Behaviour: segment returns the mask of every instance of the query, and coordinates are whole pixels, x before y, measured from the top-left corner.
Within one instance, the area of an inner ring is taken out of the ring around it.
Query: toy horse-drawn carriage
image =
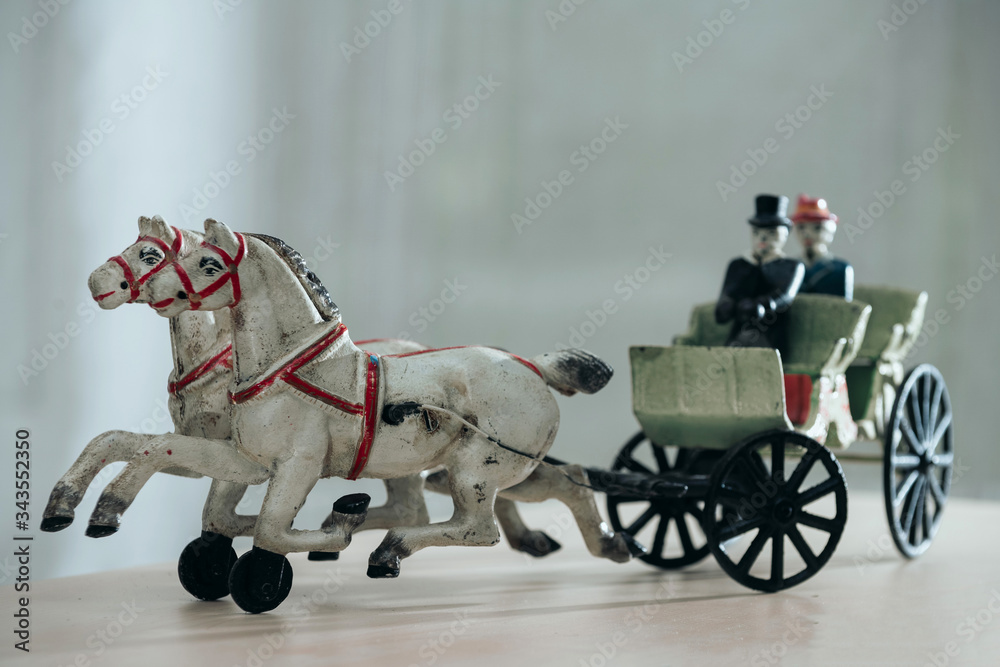
[[[912,558],[926,551],[938,528],[950,485],[953,462],[952,412],[948,393],[940,373],[931,365],[919,365],[904,376],[903,363],[921,331],[927,294],[888,288],[858,287],[852,302],[830,296],[800,295],[789,310],[789,345],[784,358],[774,349],[723,347],[730,326],[715,323],[712,303],[695,307],[688,333],[675,339],[673,347],[631,347],[634,412],[642,428],[619,452],[612,467],[685,483],[688,491],[679,499],[653,499],[608,493],[611,524],[652,546],[644,561],[667,570],[696,563],[712,552],[728,575],[756,590],[776,591],[798,584],[822,568],[834,552],[847,518],[846,482],[837,458],[883,462],[885,503],[891,534],[901,553]],[[847,448],[859,439],[883,441],[883,454],[856,454]]]
[[[822,568],[837,546],[847,515],[846,481],[835,456],[884,461],[886,505],[894,538],[903,554],[913,557],[925,550],[935,534],[950,485],[953,450],[950,400],[939,372],[923,364],[903,377],[903,362],[920,331],[927,294],[858,287],[855,301],[808,295],[797,298],[788,315],[789,349],[723,347],[727,332],[714,321],[712,305],[695,308],[690,332],[671,347],[632,347],[634,410],[644,430],[627,443],[610,470],[585,469],[547,456],[559,422],[553,393],[596,393],[611,379],[611,367],[583,350],[563,350],[526,359],[493,348],[463,347],[433,350],[397,341],[377,352],[354,344],[328,292],[295,252],[275,237],[238,233],[207,219],[204,234],[170,228],[161,218],[142,218],[139,239],[90,275],[90,291],[105,310],[127,303],[147,303],[171,323],[175,370],[171,385],[176,432],[156,436],[111,430],[93,439],[50,493],[41,528],[53,532],[68,527],[89,484],[110,461],[128,462],[101,494],[86,528],[92,538],[112,535],[144,484],[155,472],[181,469],[213,478],[199,539],[186,548],[178,568],[181,582],[195,597],[208,600],[230,595],[242,609],[256,613],[276,608],[289,593],[293,574],[286,554],[306,551],[323,559],[335,557],[362,527],[390,529],[369,560],[369,577],[398,577],[401,560],[428,546],[485,546],[499,542],[498,520],[512,546],[539,556],[556,549],[525,549],[526,538],[545,535],[522,526],[512,503],[558,499],[570,508],[592,555],[623,563],[637,555],[652,564],[669,569],[697,562],[711,551],[730,576],[752,588],[773,592],[798,584]],[[320,529],[293,529],[293,520],[318,478],[331,477],[386,479],[389,503],[368,513],[367,494],[341,497]],[[422,502],[423,473],[442,467],[425,479],[451,495],[457,509],[450,520],[430,525]],[[237,515],[235,506],[248,485],[270,482],[258,516]],[[885,457],[859,457],[846,450],[859,437],[885,440]],[[613,532],[600,517],[592,492],[607,493]],[[231,540],[252,534],[254,547],[237,559]]]

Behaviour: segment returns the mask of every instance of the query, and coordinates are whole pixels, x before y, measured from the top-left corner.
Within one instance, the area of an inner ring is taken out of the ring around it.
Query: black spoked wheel
[[[190,542],[182,552],[178,562],[178,576],[183,587],[196,598],[207,601],[217,600],[229,595],[229,579],[230,573],[237,559],[236,553],[232,547],[232,539],[213,532],[203,531],[201,536]]]
[[[238,559],[231,572],[229,582],[232,598],[242,610],[252,613],[260,613],[274,610],[288,595],[292,586],[293,572],[288,559],[283,555],[253,547],[250,551],[244,554]]]
[[[846,481],[840,465],[829,450],[807,436],[791,431],[776,430],[756,435],[731,448],[716,467],[705,503],[703,526],[710,548],[722,568],[736,581],[755,590],[774,592],[795,586],[812,576],[823,567],[835,551],[847,519]],[[786,550],[786,540],[792,548]]]
[[[669,499],[652,501],[608,494],[607,501],[610,521],[615,531],[623,531],[633,536],[646,529],[650,538],[642,540],[644,544],[651,544],[649,553],[639,557],[645,562],[663,569],[677,569],[697,562],[709,555],[709,548],[701,528],[704,501],[688,499]],[[653,475],[668,472],[690,472],[701,452],[682,448],[672,452],[653,444],[641,430],[623,446],[612,465],[612,471],[627,471]],[[674,526],[674,544],[668,542],[668,532],[672,522]]]
[[[892,537],[899,551],[908,558],[917,557],[927,550],[937,532],[950,489],[954,464],[953,417],[949,395],[940,371],[928,364],[923,364],[910,371],[900,388],[886,426],[884,465],[884,491],[886,511]]]

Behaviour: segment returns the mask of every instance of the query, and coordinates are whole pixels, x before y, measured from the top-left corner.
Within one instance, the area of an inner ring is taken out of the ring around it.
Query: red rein
[[[229,304],[230,308],[235,307],[241,299],[241,289],[238,272],[238,268],[246,253],[245,237],[241,234],[235,233],[239,246],[234,258],[221,248],[205,241],[200,246],[210,248],[220,255],[227,270],[223,275],[200,292],[195,290],[188,274],[184,268],[175,260],[172,264],[183,286],[190,304],[190,310],[198,310],[204,300],[222,288],[227,282],[232,281],[233,295],[233,302]],[[156,309],[162,309],[174,302],[175,298],[169,298],[149,305]]]
[[[135,243],[146,241],[159,246],[164,253],[164,260],[152,270],[137,280],[131,268],[124,258],[120,255],[109,258],[109,262],[115,263],[122,269],[124,277],[130,291],[130,297],[127,303],[132,303],[139,297],[140,287],[154,275],[171,263],[175,262],[183,246],[183,238],[179,229],[172,226],[175,236],[173,243],[169,246],[162,240],[156,237],[139,235]],[[95,300],[100,301],[116,293],[112,291],[95,297]]]

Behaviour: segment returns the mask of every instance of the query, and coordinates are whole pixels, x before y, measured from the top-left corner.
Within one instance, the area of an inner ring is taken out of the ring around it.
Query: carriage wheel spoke
[[[683,514],[675,520],[675,521],[682,545],[683,550],[685,554],[691,553],[695,551],[695,548],[691,538],[690,532]]]
[[[774,534],[772,539],[771,570],[771,583],[779,585],[783,584],[784,560],[784,532],[779,530]]]
[[[633,536],[635,536],[657,513],[656,508],[651,505],[648,509],[641,514],[632,524],[625,528],[625,532]]]
[[[930,421],[931,413],[931,388],[930,383],[932,378],[930,374],[927,374],[922,377],[922,393],[921,420],[923,427],[923,432],[925,436],[934,429],[934,423]]]
[[[756,561],[771,535],[771,530],[762,527],[737,565],[740,572],[747,573]]]
[[[931,437],[927,442],[927,448],[933,453],[942,439],[947,429],[951,426],[952,418],[952,413],[947,413],[943,418],[935,430]]]
[[[797,522],[803,525],[830,533],[835,532],[839,526],[838,522],[834,519],[818,516],[808,512],[799,511]]]
[[[944,389],[944,382],[936,382],[934,389],[934,396],[931,402],[931,408],[929,424],[930,424],[932,428],[936,428],[938,424],[938,420],[940,416],[941,398],[942,400]]]
[[[805,562],[810,571],[816,571],[821,567],[818,560],[806,541],[796,526],[792,525],[788,531],[788,536],[798,552]]]
[[[921,534],[921,539],[917,540],[918,531],[922,530],[924,520],[926,503],[926,481],[922,478],[920,481],[920,486],[914,492],[914,504],[915,510],[912,523],[908,532],[911,544],[916,545],[926,538],[926,534]]]
[[[718,529],[718,541],[721,543],[739,536],[755,528],[760,527],[763,523],[763,516],[758,516],[753,518],[733,521]]]
[[[776,483],[783,483],[784,479],[785,447],[785,443],[783,439],[779,439],[776,443],[772,443],[771,462],[771,475]]]
[[[932,464],[938,467],[948,468],[952,466],[954,458],[953,453],[947,453],[945,454],[937,454],[932,457]]]
[[[921,441],[925,436],[925,427],[921,413],[921,407],[919,401],[917,382],[913,384],[909,396],[910,420],[914,432],[919,434]]]
[[[921,458],[914,454],[897,454],[892,457],[892,462],[895,468],[901,472],[917,468],[921,462]]]
[[[946,500],[945,494],[936,475],[932,473],[927,475],[930,490],[936,504],[939,509],[943,506]]]
[[[899,507],[899,506],[907,496],[918,479],[920,474],[915,470],[910,472],[910,473],[904,481],[898,488],[893,500],[894,507]]]
[[[800,507],[807,505],[827,495],[837,489],[840,485],[839,481],[836,477],[831,477],[826,480],[800,493],[797,498]]]
[[[671,471],[671,467],[668,460],[666,452],[662,446],[651,445],[658,467],[660,473]],[[678,452],[678,458],[680,455]]]
[[[912,527],[916,510],[919,488],[922,484],[921,478],[917,474],[917,479],[910,488],[905,500],[901,525],[903,534],[909,535]]]
[[[670,517],[669,515],[661,515],[661,517],[656,530],[651,553],[656,556],[662,556],[664,549],[666,536],[669,525]]]
[[[922,455],[924,451],[923,445],[920,439],[918,439],[913,430],[906,420],[900,420],[899,425],[902,433],[908,444],[913,452],[918,455]]]
[[[928,540],[932,533],[932,523],[936,517],[931,515],[927,506],[927,492],[930,485],[928,481],[924,485],[921,496],[922,518],[923,539]]]
[[[798,465],[793,472],[787,483],[788,489],[793,492],[797,491],[799,487],[812,468],[817,459],[817,455],[815,451],[809,450],[802,457]]]
[[[748,471],[754,482],[761,485],[765,485],[768,480],[768,474],[763,465],[762,459],[756,455],[756,451],[751,451],[744,457],[739,460]]]

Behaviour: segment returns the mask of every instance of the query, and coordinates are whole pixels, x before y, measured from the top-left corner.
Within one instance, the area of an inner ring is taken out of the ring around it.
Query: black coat
[[[761,265],[744,258],[736,258],[729,265],[715,312],[716,321],[721,324],[732,321],[733,326],[726,344],[731,346],[752,347],[773,347],[785,352],[787,333],[787,311],[799,290],[803,280],[805,269],[803,262],[789,258],[776,259]]]

